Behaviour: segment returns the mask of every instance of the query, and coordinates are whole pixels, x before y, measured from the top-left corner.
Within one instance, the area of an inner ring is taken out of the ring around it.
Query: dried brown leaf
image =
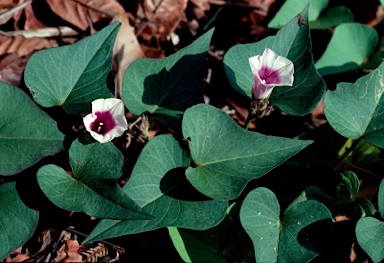
[[[115,0],[77,0],[82,3],[82,4],[107,15],[111,18],[118,16],[125,13],[125,11],[123,7]]]
[[[55,41],[51,41],[47,39],[40,38],[34,37],[30,38],[26,38],[20,35],[14,37],[0,36],[0,55],[16,52],[19,57],[25,56],[37,50],[53,47],[57,45]]]
[[[117,93],[117,97],[121,97],[121,86],[123,77],[126,69],[133,61],[143,57],[145,57],[144,53],[139,43],[135,34],[134,29],[129,23],[128,18],[125,13],[114,18],[115,20],[119,20],[122,24],[122,25],[116,39],[114,47],[114,59],[117,65],[117,73],[115,78],[115,82]]]
[[[24,29],[28,30],[29,29],[37,29],[45,27],[45,26],[41,21],[36,18],[34,11],[31,5],[29,5],[24,8],[25,18]]]
[[[189,0],[190,4],[188,10],[189,8],[194,15],[194,18],[198,20],[204,17],[205,16],[205,12],[210,10],[210,5],[209,0]]]
[[[188,0],[142,0],[143,4],[144,10],[140,10],[141,6],[140,4],[139,7],[138,13],[141,13],[143,17],[147,19],[146,26],[143,32],[148,36],[154,36],[162,40],[162,41],[166,40],[169,35],[174,32],[177,27],[182,20],[185,19],[185,9],[186,9]],[[143,39],[149,41],[149,39]]]
[[[0,3],[0,10],[5,9],[9,9],[15,7],[18,3],[18,1],[10,0],[1,0]]]
[[[66,240],[66,241],[60,248],[57,252],[57,256],[54,260],[54,262],[83,262],[83,258],[82,257],[78,252],[83,246],[79,245],[78,241],[76,240]]]
[[[12,53],[4,56],[0,61],[0,81],[1,81],[5,82],[14,86],[19,86],[22,76],[24,70],[26,65],[29,58],[29,56],[22,57],[18,57],[16,53]]]
[[[76,1],[72,0],[46,0],[52,11],[59,16],[64,20],[67,21],[80,29],[84,31],[91,26],[92,29],[92,24],[101,20],[105,15],[97,11],[93,10],[86,6]]]
[[[32,0],[16,0],[11,3],[8,1],[1,1],[0,6],[0,25],[7,23],[12,17],[14,20],[14,26],[17,30],[19,28],[18,23],[24,8],[29,5],[31,4]]]
[[[13,258],[9,257],[7,257],[5,262],[22,262],[29,259],[31,257],[27,254],[18,254],[17,256]]]

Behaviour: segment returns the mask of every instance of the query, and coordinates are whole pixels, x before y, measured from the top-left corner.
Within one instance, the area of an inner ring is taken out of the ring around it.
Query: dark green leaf
[[[370,217],[360,219],[357,223],[356,228],[356,237],[359,244],[364,250],[371,258],[375,262],[381,262],[384,258],[384,223],[374,218]]]
[[[122,86],[122,91],[124,102],[127,108],[135,114],[140,115],[144,113],[153,113],[158,120],[168,125],[179,127],[183,113],[188,108],[197,103],[202,101],[203,91],[203,80],[206,58],[209,47],[211,37],[213,33],[213,28],[191,44],[172,55],[163,59],[142,59],[134,61],[127,69],[124,76]]]
[[[71,211],[81,211],[98,218],[124,219],[131,219],[133,220],[154,218],[144,211],[133,201],[124,192],[117,184],[116,179],[122,175],[123,157],[117,148],[111,143],[100,144],[98,142],[86,145],[82,144],[77,140],[71,144],[70,153],[70,161],[74,177],[69,176],[65,170],[55,165],[47,165],[39,169],[37,176],[39,185],[47,197],[56,205],[64,209]]]
[[[291,262],[308,262],[318,254],[324,247],[326,239],[326,234],[329,229],[331,222],[331,215],[329,211],[323,204],[312,200],[299,202],[291,206],[285,211],[282,219],[280,219],[280,207],[276,197],[271,191],[266,188],[257,188],[249,193],[245,199],[241,208],[240,215],[241,222],[244,228],[251,238],[254,244],[256,262],[282,262],[286,263]]]
[[[28,167],[34,164],[42,158],[49,155],[59,152],[63,149],[64,136],[57,127],[57,123],[49,117],[46,113],[39,109],[27,95],[19,89],[2,82],[0,82],[0,168],[0,174],[5,175],[10,175],[15,174]]]
[[[384,70],[384,62],[378,68],[367,75],[360,78],[354,83],[339,83],[335,91],[327,90],[324,102],[325,106],[324,111],[328,121],[335,130],[342,135],[348,138],[355,139],[363,137],[369,144],[383,148],[384,146],[384,122],[380,115],[384,113],[384,97],[382,96],[384,91],[384,82],[383,78]]]
[[[122,221],[118,220],[102,220],[84,242],[88,242],[118,236],[142,232],[170,226],[181,227],[190,229],[203,230],[210,228],[218,224],[224,217],[227,206],[227,202],[211,200],[194,189],[185,178],[185,170],[190,161],[188,153],[182,149],[177,141],[170,135],[161,135],[154,138],[145,146],[136,163],[133,171],[127,183],[124,187],[124,191],[147,212],[156,217],[156,220],[126,220]]]
[[[270,22],[269,21],[268,27],[277,29],[282,27],[291,20],[291,18],[300,12],[309,2],[309,6],[308,17],[309,21],[316,21],[319,17],[323,9],[327,7],[329,0],[286,0],[279,10]]]
[[[380,149],[367,143],[363,138],[353,149],[349,155],[345,158],[345,162],[348,162],[353,164],[356,165],[362,166],[376,162],[382,161],[383,159],[380,155]],[[350,147],[351,147],[353,143],[353,139],[348,139],[342,148],[339,153],[339,157],[341,157],[344,152]]]
[[[30,58],[25,69],[25,82],[37,103],[45,107],[58,106],[63,106],[66,111],[70,113],[83,112],[90,109],[90,102],[96,99],[113,97],[111,90],[114,86],[113,79],[111,72],[112,66],[112,51],[116,35],[120,27],[120,22],[115,22],[96,33],[74,44],[39,51]]]
[[[290,59],[294,65],[294,82],[292,87],[275,87],[271,95],[270,100],[271,104],[276,106],[286,113],[293,115],[304,115],[313,111],[324,94],[325,88],[325,83],[316,70],[313,62],[311,50],[312,46],[309,31],[307,16],[308,8],[306,7],[302,12],[294,18],[278,32],[276,36],[270,36],[258,42],[250,44],[242,44],[236,45],[229,49],[224,58],[224,65],[227,76],[233,88],[242,94],[250,98],[251,96],[252,85],[254,81],[253,75],[248,60],[248,58],[258,55],[262,55],[266,47],[269,48],[279,55]]]
[[[346,72],[360,68],[363,63],[372,53],[378,42],[378,35],[375,29],[363,24],[357,23],[345,23],[336,27],[326,50],[320,59],[316,63],[316,67],[322,76],[339,73]]]
[[[228,249],[236,244],[238,238],[236,229],[234,224],[230,218],[225,217],[223,221],[216,227],[203,231],[174,228],[176,227],[168,228],[170,236],[175,247],[179,254],[185,262],[227,262],[225,258],[226,254],[224,250]]]
[[[39,214],[38,212],[26,206],[20,198],[16,189],[16,183],[12,182],[8,183],[5,183],[0,186],[0,243],[0,260],[2,260],[10,253],[25,243],[32,235],[37,225]]]
[[[379,187],[378,196],[378,203],[379,211],[381,215],[381,216],[384,220],[384,180],[382,180]]]
[[[234,122],[232,118],[222,111],[214,107],[203,104],[199,104],[188,109],[184,115],[182,127],[184,138],[188,138],[191,155],[196,167],[189,167],[186,171],[186,176],[193,186],[202,193],[212,198],[222,200],[232,199],[238,196],[249,181],[256,178],[260,177],[279,165],[311,143],[313,141],[303,141],[264,135],[257,133],[244,130]]]
[[[350,171],[346,171],[342,173],[341,174],[342,182],[338,185],[336,190],[338,199],[341,201],[349,201],[358,193],[359,189],[359,179],[356,175],[356,174]]]
[[[354,16],[351,10],[343,6],[339,6],[337,7],[331,8],[328,10],[317,19],[312,21],[310,20],[309,24],[311,29],[325,29],[329,28],[334,27],[340,24],[345,23],[353,22],[354,18]]]

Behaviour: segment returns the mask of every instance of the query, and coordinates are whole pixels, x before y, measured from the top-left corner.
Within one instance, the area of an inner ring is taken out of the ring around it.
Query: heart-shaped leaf
[[[36,106],[30,98],[22,91],[5,83],[0,82],[0,168],[0,175],[10,175],[15,174],[28,167],[34,164],[42,158],[49,155],[59,152],[63,149],[64,136],[57,127],[57,123],[53,120],[44,112]]]
[[[39,214],[38,212],[26,206],[20,198],[16,189],[16,183],[11,182],[9,183],[5,183],[0,186],[0,260],[2,260],[10,253],[25,243],[32,235],[37,225]]]
[[[188,46],[169,56],[163,59],[140,59],[133,62],[127,69],[124,76],[122,86],[122,94],[126,107],[136,115],[140,115],[146,112],[153,113],[158,120],[168,125],[179,127],[182,115],[185,110],[195,104],[202,101],[203,89],[203,78],[205,70],[205,64],[213,29],[211,29]]]
[[[197,167],[189,167],[186,171],[187,178],[195,188],[204,194],[214,199],[225,200],[236,198],[250,180],[260,177],[279,165],[311,143],[313,141],[303,141],[264,135],[257,133],[244,130],[234,122],[234,120],[222,111],[214,107],[204,104],[200,104],[190,108],[185,112],[182,125],[183,136],[188,140],[192,158]]]
[[[291,18],[300,12],[309,2],[309,6],[308,17],[309,21],[316,21],[319,17],[321,12],[328,6],[329,0],[288,0],[284,2],[284,3],[276,14],[270,22],[269,21],[268,27],[278,29],[282,27],[291,20]]]
[[[337,7],[331,8],[328,10],[317,19],[309,22],[311,30],[312,29],[325,29],[329,28],[334,27],[341,24],[353,22],[354,18],[354,16],[351,10],[343,6],[339,6]]]
[[[320,59],[316,63],[316,67],[322,76],[339,73],[346,72],[360,68],[363,63],[372,53],[378,42],[378,35],[375,29],[363,24],[357,23],[345,23],[336,27],[327,48]]]
[[[381,262],[384,258],[384,223],[375,218],[371,217],[366,217],[361,219],[357,222],[356,229],[356,237],[359,244],[364,250],[371,258],[375,262]]]
[[[379,211],[381,215],[381,216],[384,220],[384,180],[382,180],[379,187],[378,198],[378,203]]]
[[[348,138],[355,139],[362,137],[369,143],[379,147],[384,148],[384,123],[381,116],[384,112],[384,97],[382,96],[384,91],[384,62],[379,67],[367,75],[360,78],[354,83],[339,83],[335,91],[327,90],[324,101],[325,106],[324,111],[328,121],[335,130],[342,135]]]
[[[291,206],[285,211],[282,219],[280,219],[280,207],[276,197],[273,192],[266,188],[257,188],[249,193],[246,197],[242,205],[240,212],[240,220],[245,230],[251,238],[254,244],[256,262],[308,262],[320,252],[325,244],[326,238],[324,234],[328,231],[331,223],[331,215],[328,209],[322,203],[312,200],[299,202]]]
[[[101,144],[97,142],[92,144],[84,145],[77,140],[72,143],[69,151],[70,161],[74,175],[73,177],[67,174],[65,170],[55,165],[47,165],[39,169],[37,176],[39,185],[46,196],[57,206],[70,211],[81,211],[98,218],[124,219],[130,219],[134,220],[143,219],[149,219],[154,218],[142,210],[135,202],[131,200],[117,184],[116,179],[120,177],[122,173],[123,161],[123,156],[115,146],[111,143]]]
[[[173,227],[168,227],[169,234],[178,253],[185,262],[227,262],[226,258],[230,257],[235,262],[246,262],[244,259],[247,255],[243,252],[241,259],[236,258],[236,252],[240,252],[237,246],[241,246],[241,249],[246,249],[243,240],[240,240],[241,233],[245,233],[240,226],[236,225],[235,221],[239,221],[239,203],[232,203],[230,207],[228,207],[226,216],[220,224],[212,228],[203,231],[199,230],[184,229]]]
[[[258,55],[262,55],[265,49],[269,48],[279,55],[290,59],[294,65],[294,82],[292,87],[275,87],[272,92],[270,99],[271,104],[275,105],[285,112],[292,115],[304,115],[310,113],[317,105],[324,93],[325,89],[325,83],[316,70],[313,62],[311,50],[312,46],[310,36],[307,16],[308,12],[308,6],[302,12],[294,18],[279,31],[276,36],[270,36],[258,42],[250,44],[241,44],[233,46],[225,55],[224,60],[224,65],[227,76],[233,88],[242,94],[250,98],[254,78],[248,60],[248,58]]]
[[[113,77],[111,73],[112,65],[112,51],[115,39],[120,26],[120,22],[115,22],[96,33],[74,44],[60,47],[43,50],[35,53],[28,61],[25,71],[25,83],[30,90],[36,102],[45,107],[58,106],[63,106],[64,110],[71,113],[83,112],[90,109],[90,102],[96,99],[114,97],[111,91],[114,87]]]
[[[177,141],[170,135],[161,135],[154,138],[145,146],[136,163],[133,171],[127,183],[123,188],[125,192],[147,212],[156,217],[156,220],[142,220],[138,221],[128,220],[121,221],[113,220],[102,220],[84,241],[84,243],[107,238],[152,230],[163,227],[172,226],[193,229],[202,230],[210,228],[218,224],[224,217],[227,206],[227,202],[211,200],[194,189],[185,178],[184,170],[191,160],[188,153],[182,149]]]
[[[227,262],[223,253],[223,252],[237,243],[237,234],[235,225],[229,217],[225,217],[223,221],[216,227],[203,231],[201,231],[171,227],[168,228],[170,236],[175,247],[179,254],[185,262]]]

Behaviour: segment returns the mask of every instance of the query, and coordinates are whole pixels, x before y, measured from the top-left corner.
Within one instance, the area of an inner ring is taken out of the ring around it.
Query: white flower
[[[92,113],[88,114],[83,118],[83,122],[87,131],[89,131],[92,137],[101,143],[110,142],[113,138],[121,136],[127,128],[128,124],[124,114],[124,105],[122,101],[118,99],[112,98],[107,99],[98,99],[92,102]]]
[[[268,48],[266,48],[261,56],[256,56],[249,58],[250,65],[254,78],[254,83],[252,87],[253,98],[257,100],[266,99],[269,97],[272,91],[275,86],[292,86],[294,78],[294,66],[292,62],[288,59],[282,56],[278,56],[275,52]]]

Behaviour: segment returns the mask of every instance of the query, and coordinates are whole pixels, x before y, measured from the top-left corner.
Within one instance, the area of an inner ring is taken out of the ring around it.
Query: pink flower
[[[272,91],[275,86],[292,86],[294,78],[293,74],[294,72],[294,66],[292,62],[288,59],[282,56],[278,56],[275,52],[268,48],[266,48],[261,56],[256,56],[249,58],[250,67],[254,76],[254,83],[252,87],[253,98],[257,100],[266,99],[269,97]]]
[[[92,102],[92,113],[88,114],[83,118],[83,122],[87,131],[89,131],[92,137],[101,143],[110,142],[113,138],[121,136],[127,128],[128,124],[124,114],[124,105],[122,101],[118,99],[112,98],[107,99],[98,99]]]

